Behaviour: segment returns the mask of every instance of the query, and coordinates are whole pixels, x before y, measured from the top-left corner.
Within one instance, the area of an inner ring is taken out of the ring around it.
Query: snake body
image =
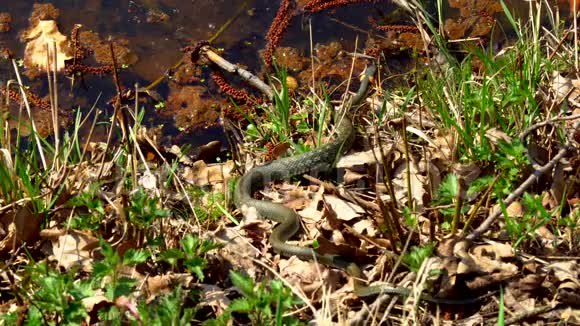
[[[354,291],[357,296],[362,297],[378,294],[387,294],[405,297],[411,294],[411,289],[394,287],[384,285],[366,286],[361,279],[363,275],[358,265],[340,256],[323,254],[317,252],[310,248],[287,244],[288,240],[300,230],[300,217],[295,211],[277,203],[273,203],[269,201],[257,200],[252,197],[253,193],[262,188],[269,182],[285,179],[311,171],[322,171],[331,169],[333,164],[340,155],[351,147],[354,136],[354,129],[348,113],[337,111],[335,115],[335,125],[336,136],[334,140],[312,151],[295,156],[279,159],[263,165],[252,168],[239,179],[234,194],[234,203],[244,216],[250,215],[252,210],[259,216],[279,223],[273,230],[269,239],[274,250],[282,256],[295,256],[303,260],[314,260],[325,265],[345,270],[348,274],[354,278]],[[369,77],[375,73],[375,66],[369,66],[365,72],[365,77],[361,82],[358,92],[350,101],[351,105],[355,105],[361,101],[365,94],[369,81]],[[480,298],[458,300],[433,297],[423,293],[420,298],[431,302],[449,304],[465,304],[477,302]],[[350,105],[344,105],[347,111]]]

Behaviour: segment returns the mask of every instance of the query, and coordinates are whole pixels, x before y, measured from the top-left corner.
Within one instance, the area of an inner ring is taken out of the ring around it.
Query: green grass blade
[[[518,38],[522,38],[521,33],[517,26],[517,24],[514,18],[509,9],[503,0],[500,0],[501,5],[504,12],[509,22],[514,30],[517,34]]]

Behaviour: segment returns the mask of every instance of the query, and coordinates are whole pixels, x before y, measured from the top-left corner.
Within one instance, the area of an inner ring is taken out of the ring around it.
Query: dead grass
[[[574,65],[576,31],[571,26],[539,24],[540,13],[547,13],[549,21],[558,21],[555,10],[546,2],[530,3],[530,17],[525,23],[512,20],[518,36],[497,53],[468,38],[448,40],[415,2],[404,2],[418,26],[424,48],[409,71],[391,81],[389,48],[381,48],[377,61],[381,67],[365,103],[357,110],[357,138],[352,150],[339,161],[334,176],[307,176],[299,183],[288,181],[260,191],[261,198],[284,203],[302,215],[303,232],[293,242],[324,252],[345,256],[362,266],[368,282],[384,282],[412,290],[408,297],[355,297],[347,273],[312,262],[274,255],[268,240],[272,225],[270,221],[243,221],[240,213],[232,210],[227,200],[234,186],[235,165],[232,160],[210,164],[158,144],[154,134],[142,126],[138,97],[131,104],[116,105],[106,143],[91,140],[98,113],[93,121],[79,115],[73,134],[50,145],[33,131],[31,145],[23,152],[17,145],[26,138],[10,139],[7,128],[1,131],[0,197],[0,307],[2,324],[37,323],[42,324],[106,322],[144,324],[188,323],[227,324],[283,324],[315,322],[325,325],[440,324],[469,324],[578,323],[579,281],[579,169],[578,160],[580,84]],[[357,79],[331,87],[334,92],[323,93],[315,62],[327,62],[314,55],[301,61],[310,84],[301,98],[298,92],[285,94],[290,116],[288,137],[278,137],[263,115],[250,117],[260,133],[244,130],[245,121],[237,121],[241,131],[248,134],[238,166],[286,154],[288,148],[299,149],[325,142],[327,120],[316,111],[330,103],[339,105],[343,85],[359,86]],[[423,293],[438,298],[480,301],[456,305],[430,303],[420,299]],[[59,135],[56,86],[53,82],[52,104],[55,134]],[[352,59],[352,77],[361,72],[367,59],[359,55]],[[78,131],[85,124],[92,124],[88,138],[81,142]],[[269,86],[259,81],[261,90],[268,95]],[[21,106],[30,110],[23,91]],[[125,136],[118,142],[112,141],[114,133]],[[244,69],[245,79],[257,78]]]

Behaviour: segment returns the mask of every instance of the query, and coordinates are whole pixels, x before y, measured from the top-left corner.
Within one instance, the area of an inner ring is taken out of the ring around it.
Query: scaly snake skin
[[[234,203],[245,217],[253,211],[259,216],[279,223],[273,230],[269,240],[277,253],[284,256],[295,256],[303,260],[314,260],[325,265],[345,270],[348,274],[354,278],[354,291],[357,296],[363,297],[378,294],[387,294],[405,297],[410,295],[411,289],[393,287],[385,285],[366,286],[362,280],[362,273],[358,265],[349,261],[341,256],[321,254],[310,248],[291,245],[286,242],[300,230],[300,217],[295,211],[277,203],[253,199],[252,194],[262,188],[269,182],[285,179],[312,171],[325,171],[331,169],[333,164],[341,154],[350,148],[355,134],[348,110],[350,106],[358,104],[364,97],[369,83],[369,77],[374,75],[376,69],[373,64],[367,68],[357,94],[350,101],[351,105],[345,105],[345,114],[335,113],[336,132],[336,139],[312,151],[296,156],[279,159],[263,165],[255,167],[241,177],[234,192]],[[467,304],[479,301],[480,298],[458,300],[432,297],[426,294],[421,294],[421,299],[432,302],[446,304]]]

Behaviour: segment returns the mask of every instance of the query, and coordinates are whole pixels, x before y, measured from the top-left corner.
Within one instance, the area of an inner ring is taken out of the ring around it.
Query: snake
[[[333,140],[311,151],[297,155],[278,159],[265,164],[254,167],[240,177],[234,190],[233,199],[234,204],[242,213],[246,217],[252,214],[279,223],[273,229],[269,239],[274,251],[283,256],[295,256],[299,259],[309,261],[313,260],[324,265],[344,270],[354,281],[354,292],[356,296],[361,297],[383,294],[404,297],[411,296],[412,290],[407,288],[389,286],[385,284],[367,286],[363,280],[363,273],[358,265],[339,255],[322,254],[311,248],[293,245],[286,242],[300,230],[300,216],[293,210],[281,204],[263,200],[254,199],[253,194],[270,182],[287,179],[312,171],[329,171],[338,158],[351,147],[354,137],[354,128],[348,112],[349,107],[359,104],[366,94],[370,78],[376,71],[375,65],[369,65],[365,70],[357,93],[342,106],[343,110],[335,110],[334,115],[336,136]],[[468,304],[478,302],[481,298],[457,299],[438,298],[422,292],[420,299],[439,304]]]

